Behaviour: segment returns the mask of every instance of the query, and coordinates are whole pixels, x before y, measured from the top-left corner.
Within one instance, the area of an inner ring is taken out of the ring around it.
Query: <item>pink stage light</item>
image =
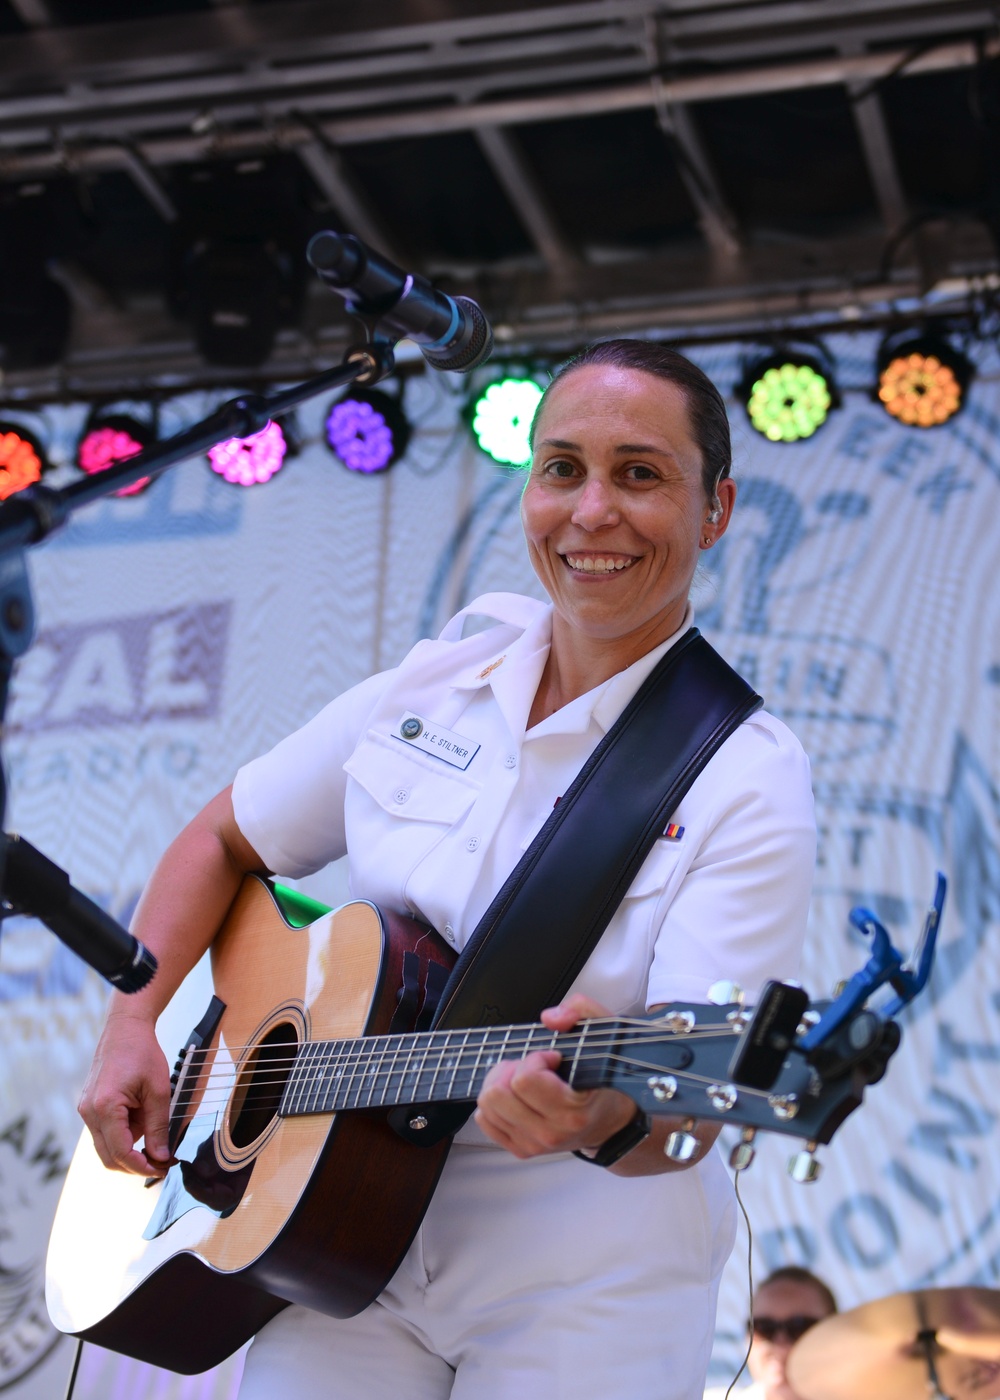
[[[96,474],[141,452],[147,444],[136,435],[139,425],[125,426],[125,420],[117,417],[98,424],[86,432],[79,442],[77,453],[77,461],[81,470],[88,474]],[[116,497],[124,497],[138,494],[150,484],[152,477],[143,477],[130,485],[113,492]],[[148,438],[149,434],[143,433],[143,438]]]
[[[208,457],[212,469],[230,483],[248,487],[266,482],[282,468],[287,448],[283,432],[277,422],[269,421],[261,431],[244,438],[232,438],[216,444],[209,450]]]

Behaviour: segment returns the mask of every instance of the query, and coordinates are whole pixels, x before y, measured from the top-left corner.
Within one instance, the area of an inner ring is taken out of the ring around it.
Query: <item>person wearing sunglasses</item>
[[[741,1394],[741,1400],[801,1400],[788,1382],[786,1368],[791,1348],[810,1328],[837,1311],[836,1299],[829,1287],[807,1269],[797,1266],[785,1266],[771,1273],[758,1287],[753,1297],[752,1316],[748,1324],[751,1341],[748,1366],[754,1384]]]

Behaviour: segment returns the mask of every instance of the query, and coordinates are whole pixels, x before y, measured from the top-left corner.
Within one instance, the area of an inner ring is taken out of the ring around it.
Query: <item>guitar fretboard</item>
[[[467,1029],[306,1043],[299,1051],[282,1098],[280,1115],[288,1116],[415,1103],[475,1100],[490,1069],[501,1059],[524,1058],[534,1050],[557,1050],[563,1058],[562,1075],[578,1088],[591,1088],[604,1081],[603,1071],[614,1022],[584,1022],[570,1033],[555,1033],[541,1024]],[[595,1054],[586,1051],[588,1035],[596,1032],[603,1050]]]

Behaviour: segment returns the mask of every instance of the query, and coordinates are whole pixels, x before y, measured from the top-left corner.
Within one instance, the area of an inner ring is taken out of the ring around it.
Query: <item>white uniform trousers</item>
[[[711,1349],[719,1275],[732,1247],[736,1221],[731,1184],[715,1151],[697,1168],[665,1176],[623,1179],[564,1155],[521,1163],[497,1148],[454,1146],[420,1232],[381,1298],[354,1319],[338,1320],[293,1305],[265,1327],[249,1349],[240,1400],[523,1400],[700,1400]]]

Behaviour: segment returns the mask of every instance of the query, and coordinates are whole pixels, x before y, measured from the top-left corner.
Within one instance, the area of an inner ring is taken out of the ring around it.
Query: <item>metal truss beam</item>
[[[344,226],[392,260],[402,264],[405,260],[362,187],[337,149],[326,140],[320,130],[313,128],[313,137],[296,147],[297,154],[317,185],[343,222]]]
[[[565,237],[550,206],[515,137],[499,127],[485,126],[476,129],[475,134],[479,145],[517,214],[549,268],[558,275],[566,277],[581,267],[581,261],[575,249]]]
[[[317,111],[323,99],[299,103],[334,147],[536,122],[555,121],[654,107],[661,99],[672,107],[832,85],[867,84],[966,67],[1000,53],[1000,41],[994,38],[981,45],[972,40],[951,41],[916,52],[904,49],[729,70],[653,82],[649,80],[490,100],[372,112],[368,115],[325,118]],[[145,128],[148,133],[137,144],[151,165],[179,163],[277,146],[293,147],[314,139],[314,131],[295,119],[295,107],[269,102],[269,121],[260,123],[260,107],[236,108],[227,113],[231,126],[217,120],[207,132],[191,131],[203,107],[180,113],[123,116],[120,121],[96,117],[88,123],[62,123],[60,144],[54,146],[49,125],[15,128],[0,124],[0,177],[21,178],[25,173],[44,174],[67,168],[96,169],[120,167],[121,156],[112,142],[122,140],[123,129]]]
[[[33,28],[49,26],[53,25],[53,16],[47,0],[9,0],[11,7],[22,21],[27,25]]]

